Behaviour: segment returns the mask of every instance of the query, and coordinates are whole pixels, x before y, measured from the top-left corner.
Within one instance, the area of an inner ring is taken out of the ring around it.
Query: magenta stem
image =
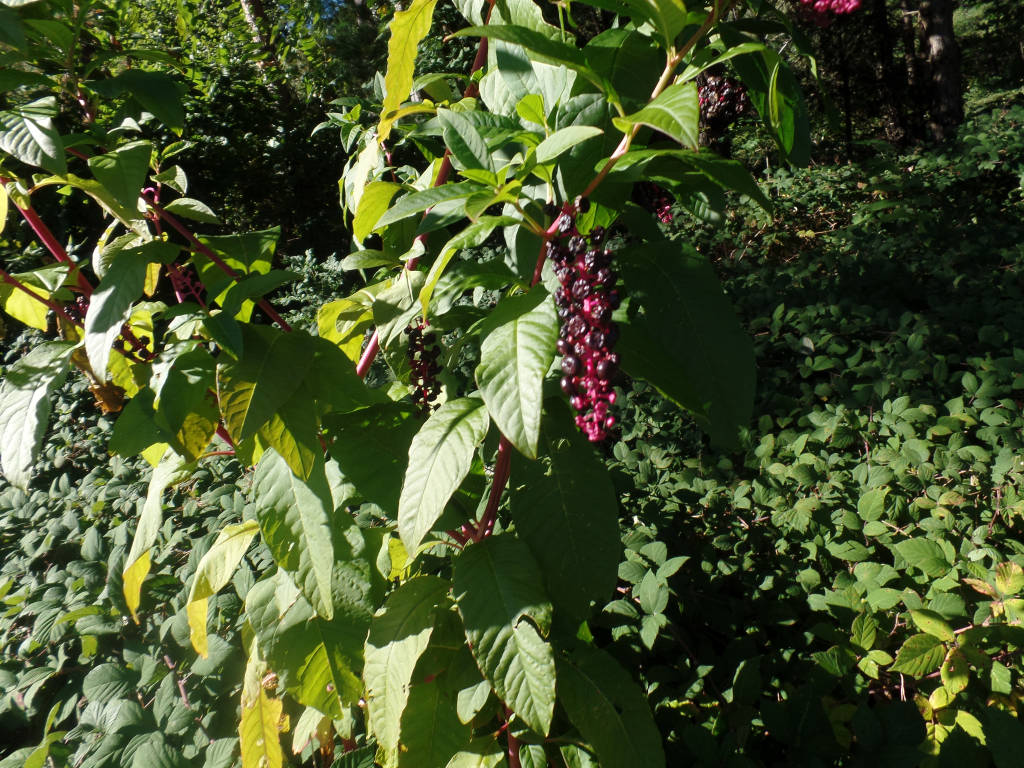
[[[243,277],[220,258],[214,251],[204,244],[186,227],[179,220],[156,203],[150,203],[151,208],[170,226],[189,241],[193,248],[208,258],[215,264],[229,277],[237,281]],[[267,315],[272,321],[276,323],[285,331],[290,331],[291,327],[279,314],[266,299],[260,298],[256,303]]]

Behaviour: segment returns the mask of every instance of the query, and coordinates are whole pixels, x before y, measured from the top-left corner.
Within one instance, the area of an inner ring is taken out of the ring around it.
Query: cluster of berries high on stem
[[[804,18],[811,23],[819,27],[825,28],[831,25],[836,16],[853,13],[861,7],[861,0],[800,0]]]
[[[409,338],[407,357],[412,372],[411,381],[414,388],[413,399],[425,414],[437,408],[436,402],[439,391],[439,385],[436,376],[442,370],[438,360],[440,353],[435,332],[427,330],[428,324],[420,318],[413,324],[406,328],[405,332]]]
[[[618,275],[611,269],[612,253],[604,247],[604,230],[596,225],[586,236],[580,234],[571,215],[564,212],[558,221],[558,233],[546,246],[560,286],[554,293],[561,325],[557,349],[562,358],[561,386],[577,413],[575,422],[592,443],[604,440],[617,423],[609,410],[617,398],[611,384],[618,370],[619,358],[612,350],[618,337],[618,328],[611,318],[613,310],[619,306],[619,295],[615,288]],[[589,206],[583,199],[578,208],[584,213]]]

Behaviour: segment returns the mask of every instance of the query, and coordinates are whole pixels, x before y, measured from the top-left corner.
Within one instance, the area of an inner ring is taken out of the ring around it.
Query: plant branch
[[[503,434],[500,439],[491,487],[487,505],[481,519],[476,527],[476,531],[472,537],[473,542],[478,542],[491,535],[495,526],[497,515],[497,510],[504,490],[509,478],[511,457],[511,444]]]
[[[92,295],[93,287],[86,278],[64,248],[31,206],[23,208],[15,202],[15,207],[33,230],[36,235],[53,257],[59,262],[68,264],[75,275],[78,290],[87,297]],[[7,184],[10,179],[0,179],[0,183]]]
[[[737,0],[730,0],[720,9],[717,2],[702,25],[680,49],[668,51],[666,65],[648,101],[652,101],[664,92],[671,82],[677,69],[684,59],[715,23],[731,9]],[[582,197],[589,197],[610,172],[621,158],[629,149],[640,128],[640,124],[634,124],[626,134],[603,167],[582,193]]]
[[[150,202],[150,206],[157,215],[186,239],[194,249],[208,258],[229,277],[237,282],[243,278],[211,249],[200,241],[191,231],[174,216],[166,211],[158,204]],[[279,314],[265,298],[260,298],[256,302],[272,321],[276,323],[285,331],[290,331],[291,327]]]

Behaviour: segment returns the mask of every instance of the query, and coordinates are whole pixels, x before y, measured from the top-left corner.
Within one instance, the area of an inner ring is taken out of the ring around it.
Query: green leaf
[[[539,94],[533,93],[529,93],[521,98],[516,106],[516,113],[524,120],[542,126],[546,126],[546,112],[544,105],[543,97]]]
[[[239,361],[229,360],[217,366],[217,392],[224,424],[233,440],[241,442],[256,434],[292,396],[303,382],[310,366],[314,343],[308,334],[301,332],[285,333],[266,326],[254,326],[246,324],[242,326],[245,352]]]
[[[376,223],[386,211],[393,197],[402,189],[401,185],[392,182],[382,181],[375,181],[366,185],[360,198],[352,225],[353,238],[361,243],[376,227]]]
[[[678,258],[673,253],[678,246],[662,240],[626,249],[620,259],[625,293],[645,309],[645,313],[633,316],[620,325],[621,339],[617,347],[622,357],[623,368],[630,374],[647,380],[677,404],[690,410],[716,443],[735,446],[739,428],[747,424],[751,416],[755,378],[752,343],[739,322],[710,265],[687,244]],[[671,333],[665,333],[664,308],[671,308]]]
[[[402,715],[402,743],[397,762],[399,768],[445,768],[454,755],[469,745],[472,733],[471,727],[462,723],[458,718],[453,694],[445,689],[443,677],[434,677],[428,681],[419,681],[411,689],[408,703]]]
[[[511,476],[517,480],[509,501],[516,530],[540,564],[545,584],[558,615],[579,621],[586,617],[592,600],[601,603],[609,598],[614,588],[621,547],[619,536],[617,496],[605,466],[595,456],[592,448],[577,430],[560,426],[571,424],[571,417],[563,406],[553,414],[541,435],[541,454],[550,457],[550,462],[516,462]]]
[[[401,717],[408,701],[413,672],[420,657],[427,648],[435,621],[435,612],[449,590],[449,582],[434,576],[422,576],[408,581],[393,592],[372,620],[365,648],[365,662],[363,676],[366,688],[366,700],[370,724],[379,744],[389,751],[397,750],[399,744]]]
[[[122,326],[128,319],[132,304],[142,297],[148,260],[147,253],[138,249],[129,249],[116,253],[106,272],[91,297],[84,324],[85,348],[90,365],[98,377],[105,377],[113,343],[119,334]]]
[[[296,477],[282,457],[273,450],[266,450],[256,468],[253,483],[258,518],[263,537],[279,567],[295,574],[299,589],[320,616],[330,620],[334,612],[331,596],[331,578],[334,550],[332,524],[333,501],[322,461],[315,467],[306,482]]]
[[[858,501],[857,506],[857,511],[862,520],[866,522],[877,521],[883,516],[885,507],[885,502],[889,489],[885,487],[871,490],[863,494]]]
[[[692,82],[672,85],[667,88],[657,97],[636,113],[623,117],[614,117],[613,122],[618,129],[628,134],[633,127],[641,123],[664,133],[683,145],[694,150],[698,148],[699,126],[699,108],[696,85]]]
[[[88,165],[96,179],[102,184],[118,203],[130,210],[135,210],[138,206],[139,196],[149,168],[149,163],[153,148],[149,141],[136,141],[124,145],[106,154],[92,157],[88,160]]]
[[[485,189],[480,185],[469,181],[445,185],[411,193],[403,197],[377,221],[375,228],[379,229],[431,208],[439,203],[468,198],[475,193]]]
[[[164,73],[135,68],[122,71],[115,79],[118,85],[128,90],[139,104],[167,127],[179,135],[184,127],[185,115],[177,82],[171,77]]]
[[[262,426],[257,433],[262,443],[275,449],[288,465],[292,472],[301,480],[307,480],[317,464],[317,458],[322,455],[318,432],[318,414],[316,405],[305,380],[287,401],[279,408],[268,422]]]
[[[940,669],[940,676],[944,686],[953,697],[966,688],[970,677],[968,660],[963,651],[955,647],[949,650]]]
[[[914,623],[921,631],[933,636],[943,641],[952,642],[955,638],[954,632],[948,623],[938,614],[932,611],[926,610],[911,610],[910,613]]]
[[[666,765],[661,738],[644,695],[631,678],[612,657],[600,650],[584,646],[566,658],[558,658],[558,695],[571,721],[595,750],[602,768],[661,768]]]
[[[892,547],[910,566],[918,568],[931,578],[935,578],[945,575],[951,567],[939,545],[928,539],[919,537],[899,542]]]
[[[487,321],[493,326],[481,343],[481,361],[476,370],[476,381],[491,417],[501,432],[521,453],[530,458],[536,458],[541,419],[543,380],[555,356],[555,346],[558,336],[559,322],[551,296],[542,285],[537,285],[527,294],[509,297],[502,300]]]
[[[115,699],[126,698],[135,688],[139,681],[138,673],[116,663],[105,663],[93,668],[86,674],[82,684],[82,693],[89,701],[104,704]]]
[[[291,579],[281,570],[275,576],[256,584],[246,596],[246,612],[258,639],[261,651],[273,669],[280,675],[284,688],[302,704],[313,707],[334,719],[340,717],[344,707],[357,702],[364,691],[360,678],[362,650],[370,620],[370,612],[339,608],[332,620],[318,614],[300,594]],[[349,571],[368,590],[364,573]],[[358,529],[350,525],[348,532],[358,537]]]
[[[34,347],[4,372],[4,377],[0,385],[0,462],[5,478],[12,485],[26,491],[52,408],[52,395],[63,383],[68,373],[70,356],[75,345],[69,342],[45,342]]]
[[[535,149],[535,155],[537,162],[541,164],[551,162],[562,154],[578,144],[602,134],[604,130],[591,126],[568,126],[557,131],[543,140]]]
[[[918,679],[939,668],[946,654],[946,647],[940,639],[930,634],[917,634],[908,638],[898,651],[895,662],[890,669],[894,672],[902,672]]]
[[[377,139],[382,145],[390,135],[394,119],[389,113],[398,109],[408,97],[413,83],[415,63],[418,45],[430,29],[433,13],[437,0],[414,0],[408,8],[396,12],[389,26],[391,34],[388,45],[388,56],[385,80],[385,96],[381,111],[381,118],[377,131]]]
[[[477,37],[485,37],[489,40],[498,40],[519,45],[533,53],[532,59],[547,64],[566,66],[578,72],[599,87],[603,85],[603,81],[588,65],[583,55],[576,47],[552,38],[540,31],[523,26],[511,24],[489,24],[485,26],[475,26],[459,30],[450,37],[472,36]]]
[[[448,501],[469,472],[477,446],[485,437],[489,424],[488,413],[483,401],[473,396],[448,401],[432,414],[417,433],[409,448],[409,460],[399,502],[398,525],[401,540],[410,554],[415,553],[423,539],[441,515]]]
[[[200,656],[206,658],[208,654],[207,634],[206,630],[208,598],[220,591],[230,580],[238,565],[259,529],[258,522],[247,520],[241,523],[229,525],[222,529],[214,543],[199,561],[190,589],[186,605],[192,645]]]
[[[323,419],[329,438],[328,450],[339,466],[346,479],[354,485],[362,498],[379,505],[388,516],[395,517],[399,508],[399,497],[408,464],[410,445],[422,425],[414,408],[398,403],[386,403],[344,415],[330,414]]]
[[[495,228],[516,223],[515,218],[504,216],[482,216],[449,239],[431,266],[419,294],[423,317],[429,317],[430,303],[435,289],[452,258],[461,250],[481,245],[488,239]]]
[[[488,148],[483,138],[472,123],[461,114],[445,109],[439,109],[437,115],[438,119],[442,126],[442,134],[446,145],[451,152],[456,168],[463,169],[478,169],[493,170],[493,166]]]
[[[861,613],[854,619],[851,630],[851,641],[853,645],[865,652],[870,651],[873,647],[877,636],[878,624],[872,615],[867,613]]]
[[[24,163],[41,168],[56,174],[63,174],[67,171],[63,140],[53,124],[52,118],[57,114],[56,99],[51,96],[36,101],[22,107],[15,111],[0,111],[0,149]]]
[[[555,696],[555,663],[552,648],[544,639],[550,628],[552,607],[545,593],[536,563],[525,544],[510,535],[490,537],[466,547],[455,560],[453,571],[453,591],[472,652],[480,669],[499,697],[537,733],[546,736],[550,728]]]
[[[209,393],[215,382],[215,361],[207,349],[195,349],[177,355],[172,347],[159,357],[154,366],[153,389],[157,399],[154,422],[163,436],[177,452],[189,460],[196,460],[207,447],[216,431],[219,419],[218,410]]]
[[[165,211],[174,215],[184,217],[202,223],[219,224],[220,220],[210,207],[201,201],[185,197],[180,197],[163,206]]]

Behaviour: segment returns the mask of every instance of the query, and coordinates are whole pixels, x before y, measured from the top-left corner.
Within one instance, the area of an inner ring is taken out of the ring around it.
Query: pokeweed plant
[[[197,566],[186,609],[192,644],[202,657],[209,651],[208,602],[226,583],[258,535],[278,566],[245,595],[247,669],[242,687],[239,732],[243,765],[281,766],[284,696],[305,708],[296,726],[329,760],[336,746],[387,766],[548,765],[664,765],[663,749],[643,691],[590,634],[587,617],[613,593],[620,553],[616,493],[591,445],[614,431],[617,372],[644,379],[692,414],[718,443],[730,444],[751,414],[753,350],[709,266],[689,244],[667,239],[649,214],[629,200],[637,180],[653,181],[696,216],[711,216],[732,189],[768,207],[768,201],[742,165],[699,149],[698,75],[729,62],[785,158],[800,163],[807,155],[807,116],[796,81],[774,47],[787,22],[769,3],[726,0],[687,8],[680,0],[592,4],[615,15],[608,29],[580,47],[531,0],[457,2],[469,25],[455,34],[481,41],[470,74],[415,74],[417,47],[428,32],[436,0],[416,0],[393,17],[381,104],[356,104],[334,117],[353,153],[339,186],[357,243],[345,266],[363,271],[367,285],[320,308],[315,331],[289,327],[264,296],[295,276],[272,267],[276,231],[200,236],[181,220],[215,225],[214,211],[187,196],[187,175],[170,161],[182,144],[157,141],[184,123],[175,80],[141,65],[172,63],[160,52],[130,50],[113,39],[117,5],[57,0],[0,8],[4,55],[15,64],[3,81],[9,108],[0,113],[0,203],[13,206],[46,250],[44,267],[0,274],[2,306],[12,317],[61,337],[35,347],[7,370],[0,393],[0,460],[8,482],[25,488],[47,420],[50,397],[73,367],[86,377],[101,409],[118,414],[109,450],[147,459],[154,468],[123,573],[124,606],[136,621],[168,490],[212,455],[232,454],[251,467],[254,517],[225,526]],[[36,204],[51,189],[90,197],[109,219],[90,254],[71,255],[42,219]],[[497,239],[507,245],[502,259],[480,260],[473,249]],[[380,357],[374,380],[386,383],[371,389],[362,381]]]

